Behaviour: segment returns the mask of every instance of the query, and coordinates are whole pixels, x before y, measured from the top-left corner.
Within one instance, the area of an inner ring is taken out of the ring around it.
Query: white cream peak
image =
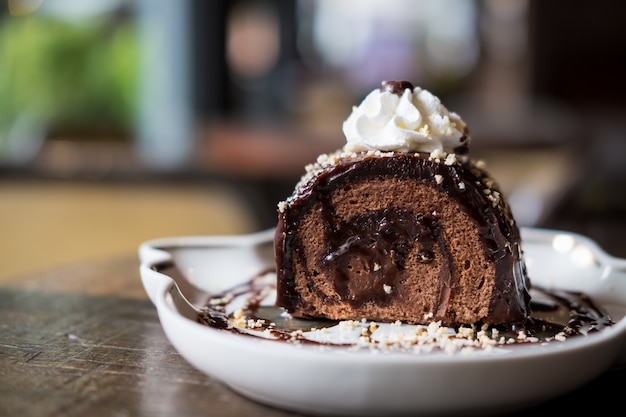
[[[379,89],[374,90],[367,95],[359,106],[354,106],[352,112],[342,125],[347,141],[344,150],[351,152],[357,152],[373,150],[405,152],[432,152],[436,150],[452,153],[460,147],[470,145],[465,122],[455,112],[449,112],[439,99],[426,89],[414,86],[413,90],[406,88],[401,94]]]

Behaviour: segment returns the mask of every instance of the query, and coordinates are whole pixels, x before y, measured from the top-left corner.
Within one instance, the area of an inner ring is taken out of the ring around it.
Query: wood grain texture
[[[47,417],[54,416],[126,417],[131,416],[181,417],[194,416],[252,417],[284,417],[297,415],[258,404],[236,394],[220,382],[198,371],[186,362],[170,344],[161,328],[156,311],[142,290],[136,257],[128,257],[109,262],[76,265],[25,278],[0,288],[0,417],[9,416]],[[622,385],[626,377],[626,369],[608,371],[582,388],[523,412],[517,415],[579,415],[581,403],[588,404],[597,412],[621,409]],[[515,378],[503,369],[494,369],[494,377]],[[307,375],[294,375],[295,382]],[[350,375],[346,375],[346,383],[350,383]]]
[[[155,310],[149,301],[120,297],[54,293],[36,290],[2,290],[0,294],[0,416],[187,416],[209,415],[230,416],[285,416],[290,414],[269,408],[240,397],[218,382],[194,369],[176,353],[162,332]]]

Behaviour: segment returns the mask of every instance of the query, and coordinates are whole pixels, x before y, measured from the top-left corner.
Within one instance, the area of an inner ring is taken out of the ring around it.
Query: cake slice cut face
[[[324,167],[305,185],[300,188],[295,199],[280,215],[276,238],[276,252],[278,256],[278,303],[294,316],[342,319],[427,323],[439,319],[446,325],[483,323],[494,324],[523,321],[527,314],[528,297],[523,260],[520,253],[519,236],[507,206],[490,185],[489,177],[478,167],[458,162],[450,165],[430,159],[428,154],[392,154],[388,156],[369,156],[365,155],[337,158],[337,163]]]

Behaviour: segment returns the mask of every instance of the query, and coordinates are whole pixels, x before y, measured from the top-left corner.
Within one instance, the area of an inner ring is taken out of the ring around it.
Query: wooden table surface
[[[144,293],[140,281],[138,260],[134,255],[126,258],[103,263],[76,265],[5,283],[0,290],[0,416],[177,416],[261,416],[278,417],[296,415],[259,404],[237,395],[218,381],[197,371],[178,355],[161,330],[156,311]],[[595,411],[622,409],[621,401],[626,369],[608,371],[584,387],[519,414],[526,415],[535,412],[577,415],[583,406]],[[516,378],[494,369],[494,377]]]

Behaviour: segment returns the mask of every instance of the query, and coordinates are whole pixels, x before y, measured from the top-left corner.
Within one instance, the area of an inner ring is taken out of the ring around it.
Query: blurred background
[[[626,163],[626,79],[626,3],[604,0],[368,0],[6,0],[0,5],[0,279],[14,279],[60,265],[135,255],[139,243],[163,236],[246,233],[274,226],[276,203],[288,196],[309,161],[344,144],[341,123],[360,100],[383,80],[401,79],[429,89],[470,125],[473,155],[484,160],[507,195],[520,225],[570,230],[590,236],[614,256],[626,257]]]

